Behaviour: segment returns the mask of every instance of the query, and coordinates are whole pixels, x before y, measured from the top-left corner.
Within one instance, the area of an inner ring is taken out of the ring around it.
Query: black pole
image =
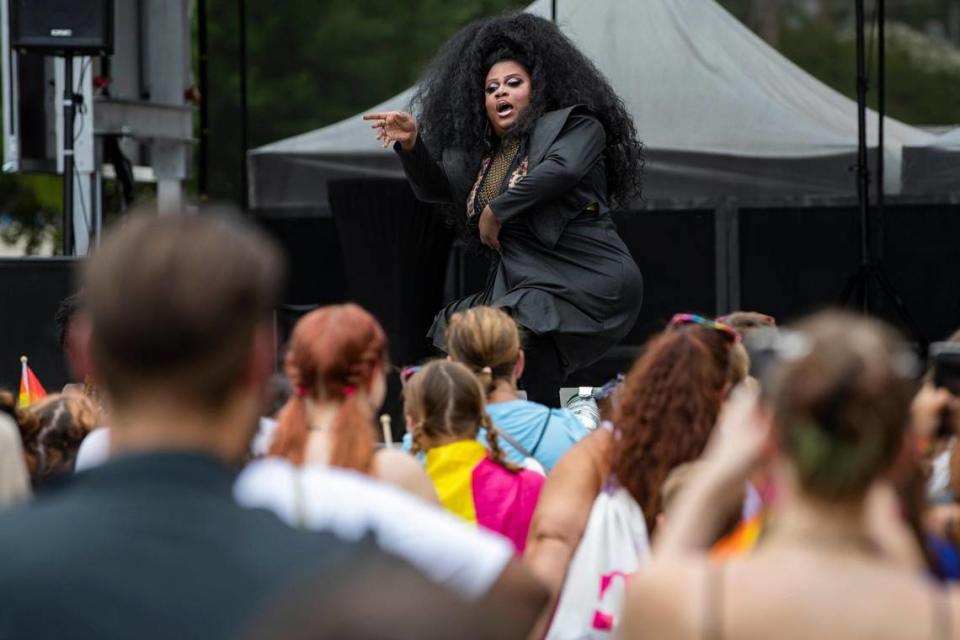
[[[70,256],[74,254],[74,227],[73,223],[74,209],[74,149],[73,128],[75,112],[73,93],[73,56],[69,53],[64,56],[63,118],[63,196],[64,214],[63,237],[63,256]]]
[[[239,62],[240,66],[240,100],[241,118],[240,143],[242,155],[241,178],[241,202],[244,210],[248,209],[248,173],[247,169],[248,127],[247,78],[247,40],[246,17],[246,0],[239,0],[238,16],[239,20],[240,40]]]
[[[866,125],[866,97],[868,86],[868,79],[865,67],[865,37],[864,0],[856,0],[857,88],[858,118],[857,191],[858,198],[861,241],[861,259],[858,271],[848,282],[843,293],[844,304],[850,304],[858,291],[863,312],[868,314],[871,310],[870,301],[871,280],[875,278],[878,289],[878,300],[887,297],[914,338],[924,350],[928,340],[919,330],[903,300],[881,267],[883,217],[882,212],[884,191],[883,182],[884,121],[885,111],[885,31],[884,0],[876,0],[876,16],[878,23],[879,42],[878,49],[878,105],[877,192],[877,238],[871,237],[869,211],[869,168],[867,164]]]
[[[551,0],[551,21],[556,25],[557,17],[557,0]]]
[[[200,99],[199,126],[200,130],[198,156],[197,190],[200,202],[205,202],[208,198],[208,168],[209,134],[208,81],[208,43],[207,20],[207,0],[198,0],[197,4],[198,18],[198,68]]]
[[[876,210],[878,233],[883,229],[884,216],[885,176],[884,167],[885,131],[885,0],[877,0],[878,64],[877,89],[878,97],[878,142],[876,162]],[[877,240],[875,248],[876,255],[875,259],[879,259],[882,249],[882,234]]]
[[[870,261],[868,240],[869,236],[868,202],[869,198],[869,174],[867,158],[866,119],[866,102],[867,82],[865,62],[865,37],[864,0],[856,0],[856,55],[857,73],[856,84],[858,115],[857,192],[860,223],[860,269],[865,272],[869,269]],[[869,312],[869,283],[865,278],[862,283],[861,298],[863,312]]]

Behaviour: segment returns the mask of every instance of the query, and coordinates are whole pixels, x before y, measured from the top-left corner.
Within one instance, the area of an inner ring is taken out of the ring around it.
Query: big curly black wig
[[[526,12],[478,20],[464,27],[441,48],[423,75],[412,100],[411,108],[416,115],[420,132],[433,150],[448,148],[478,149],[488,142],[490,130],[484,107],[484,82],[491,65],[503,60],[513,60],[523,65],[531,76],[531,103],[518,126],[520,132],[530,128],[542,113],[579,104],[584,105],[603,125],[606,135],[606,168],[608,188],[613,206],[626,207],[640,195],[643,153],[633,121],[622,102],[603,75],[552,22]]]

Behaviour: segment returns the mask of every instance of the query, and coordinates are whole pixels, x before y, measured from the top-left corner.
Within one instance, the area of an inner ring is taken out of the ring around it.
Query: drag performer
[[[446,321],[456,311],[482,304],[505,308],[525,330],[526,367],[521,382],[531,400],[557,407],[559,388],[568,374],[597,360],[633,328],[642,302],[642,279],[638,268],[618,234],[609,212],[611,206],[628,206],[639,193],[643,159],[633,122],[617,95],[594,65],[549,21],[527,13],[476,21],[463,29],[441,48],[420,82],[411,106],[420,123],[408,112],[384,112],[365,115],[385,146],[393,142],[415,194],[420,200],[454,204],[454,215],[469,240],[491,256],[491,269],[485,289],[440,310],[428,335],[442,350]]]

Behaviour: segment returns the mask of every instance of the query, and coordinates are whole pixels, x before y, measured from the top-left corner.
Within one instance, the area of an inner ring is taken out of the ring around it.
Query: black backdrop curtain
[[[441,307],[453,230],[444,217],[442,207],[418,202],[405,180],[352,179],[331,182],[328,187],[330,203],[342,251],[347,283],[347,297],[373,314],[383,326],[390,341],[390,356],[393,363],[400,366],[418,363],[433,353],[425,336],[435,314]],[[392,416],[395,436],[402,433],[398,375],[390,375],[386,410]]]

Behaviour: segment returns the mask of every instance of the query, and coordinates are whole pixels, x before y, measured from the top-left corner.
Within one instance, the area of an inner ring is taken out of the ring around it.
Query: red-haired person
[[[401,451],[375,448],[373,413],[384,398],[387,344],[383,331],[373,317],[355,304],[321,308],[303,317],[295,327],[286,359],[286,370],[295,391],[281,412],[270,456],[247,465],[236,481],[233,496],[244,506],[268,509],[299,528],[329,532],[349,541],[371,535],[381,549],[405,559],[431,579],[479,606],[505,607],[518,630],[510,637],[522,637],[539,617],[547,592],[517,557],[513,544],[507,538],[470,525],[441,509],[433,483],[415,458]],[[477,401],[482,412],[482,397]]]
[[[654,337],[629,372],[616,397],[612,428],[600,428],[572,447],[547,478],[533,521],[524,558],[549,588],[554,599],[560,598],[555,621],[562,620],[565,603],[561,590],[568,593],[569,575],[573,575],[571,563],[584,535],[598,497],[610,501],[632,517],[632,558],[623,555],[619,572],[631,573],[648,553],[648,538],[654,534],[662,499],[661,488],[672,468],[699,458],[705,448],[724,399],[737,379],[734,373],[734,348],[740,338],[733,329],[698,316],[678,313],[664,332]],[[600,588],[602,569],[598,567],[596,589]]]
[[[398,486],[428,501],[438,502],[431,482],[415,459],[402,451],[376,447],[375,414],[385,399],[388,362],[388,344],[385,332],[373,316],[356,304],[324,306],[305,315],[294,327],[285,361],[285,371],[295,391],[279,414],[278,423],[269,454],[286,458],[295,464],[321,464],[354,470]]]

